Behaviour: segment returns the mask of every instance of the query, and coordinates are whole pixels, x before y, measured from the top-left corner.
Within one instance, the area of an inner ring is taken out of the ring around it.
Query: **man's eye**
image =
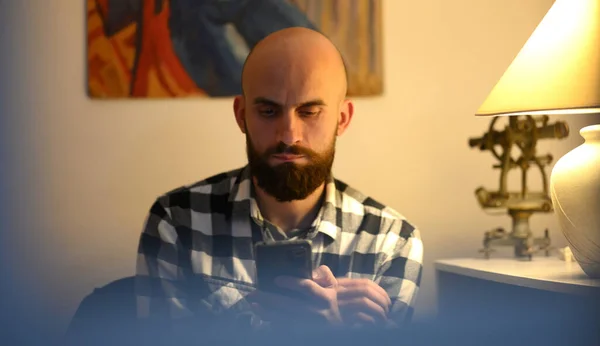
[[[300,115],[304,117],[313,117],[319,114],[321,112],[318,110],[303,110],[299,112]]]
[[[264,108],[259,110],[259,114],[264,117],[271,117],[275,115],[276,113],[276,111],[272,108]]]

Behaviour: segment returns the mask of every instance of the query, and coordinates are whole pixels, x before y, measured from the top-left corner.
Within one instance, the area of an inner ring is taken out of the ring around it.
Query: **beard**
[[[281,203],[305,199],[327,180],[330,176],[335,154],[335,136],[330,146],[324,153],[320,154],[310,149],[295,145],[289,146],[281,142],[277,145],[259,153],[254,147],[247,130],[246,137],[247,155],[251,174],[256,180],[258,186]],[[293,162],[284,162],[274,166],[270,165],[268,161],[273,154],[283,154],[302,155],[308,160],[307,164],[297,164]]]

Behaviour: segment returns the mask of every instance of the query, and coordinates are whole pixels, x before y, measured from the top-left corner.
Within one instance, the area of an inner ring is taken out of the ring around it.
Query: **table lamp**
[[[600,113],[600,0],[556,0],[555,2],[477,112],[477,116],[542,116]],[[576,260],[589,277],[600,278],[600,124],[585,127],[579,131],[585,142],[559,159],[553,168],[550,179],[550,192],[553,208],[562,231]]]

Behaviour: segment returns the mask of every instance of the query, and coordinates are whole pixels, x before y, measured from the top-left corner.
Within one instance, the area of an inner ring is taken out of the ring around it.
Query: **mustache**
[[[279,144],[266,150],[265,152],[265,156],[275,155],[279,154],[302,155],[310,157],[313,157],[317,155],[315,152],[310,149],[301,146],[295,145],[287,145],[281,141]]]

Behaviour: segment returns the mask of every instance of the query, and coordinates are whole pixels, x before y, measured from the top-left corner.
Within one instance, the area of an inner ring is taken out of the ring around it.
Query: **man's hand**
[[[337,295],[337,281],[330,269],[326,266],[321,266],[313,272],[313,280],[288,277],[280,277],[275,281],[279,286],[300,294],[298,299],[268,292],[256,291],[248,295],[247,299],[251,304],[254,310],[262,319],[273,322],[292,321],[299,321],[323,326],[325,324],[331,326],[342,325],[342,320],[338,306]]]
[[[344,324],[349,325],[374,325],[386,322],[391,304],[391,300],[384,289],[371,280],[363,279],[339,278],[337,281],[337,300],[339,308]]]

